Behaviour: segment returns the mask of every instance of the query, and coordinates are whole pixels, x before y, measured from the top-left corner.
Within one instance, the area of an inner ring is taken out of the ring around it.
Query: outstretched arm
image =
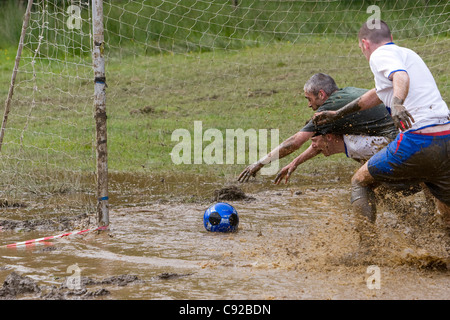
[[[254,177],[259,170],[265,165],[275,160],[280,159],[288,155],[297,150],[307,141],[313,136],[313,132],[299,131],[294,135],[287,139],[263,158],[259,160],[255,163],[250,165],[243,171],[241,173],[238,178],[238,182],[247,182],[252,176]]]
[[[336,111],[328,111],[320,112],[316,113],[313,117],[313,122],[317,125],[321,125],[333,122],[349,114],[371,108],[383,102],[379,99],[375,89],[372,89],[367,92],[361,96]]]
[[[311,144],[306,150],[297,157],[288,165],[283,168],[277,175],[274,181],[275,184],[279,184],[285,177],[285,184],[287,183],[289,178],[294,171],[296,170],[299,165],[303,163],[321,153],[320,149],[314,148],[313,148]]]

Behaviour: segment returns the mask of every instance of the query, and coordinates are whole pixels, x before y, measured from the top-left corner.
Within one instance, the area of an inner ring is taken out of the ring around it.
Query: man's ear
[[[320,89],[318,93],[318,97],[322,100],[326,97],[326,94],[324,90]]]
[[[364,48],[366,49],[364,50],[369,50],[369,49],[371,45],[371,44],[370,40],[366,39],[362,39]]]

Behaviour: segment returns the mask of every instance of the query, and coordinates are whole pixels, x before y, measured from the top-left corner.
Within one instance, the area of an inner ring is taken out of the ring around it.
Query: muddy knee
[[[375,222],[376,216],[376,202],[375,195],[371,187],[367,186],[363,186],[360,182],[354,180],[352,181],[351,198],[351,202],[354,212],[359,216],[363,216],[367,218],[371,223]]]

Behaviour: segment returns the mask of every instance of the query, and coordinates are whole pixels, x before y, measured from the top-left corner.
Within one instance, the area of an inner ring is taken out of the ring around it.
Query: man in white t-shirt
[[[437,200],[437,204],[446,224],[450,229],[450,133],[449,110],[438,89],[431,72],[421,58],[412,50],[394,45],[389,28],[385,22],[380,21],[380,28],[374,28],[365,22],[358,33],[359,47],[369,62],[375,81],[375,88],[338,110],[318,113],[314,116],[314,122],[318,124],[333,122],[350,113],[368,109],[383,102],[390,112],[395,124],[400,131],[396,139],[385,148],[376,154],[364,165],[356,173],[352,178],[352,204],[355,212],[367,217],[371,222],[375,222],[376,212],[373,199],[373,189],[380,182],[393,182],[424,183]]]

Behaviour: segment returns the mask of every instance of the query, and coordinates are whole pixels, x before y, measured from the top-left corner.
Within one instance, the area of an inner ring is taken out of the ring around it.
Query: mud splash
[[[430,206],[422,192],[402,197],[395,207],[388,197],[379,198],[377,223],[377,245],[369,252],[359,252],[358,238],[349,204],[349,185],[341,178],[313,184],[308,181],[294,181],[288,186],[273,186],[270,180],[259,179],[248,184],[236,185],[232,182],[219,182],[200,177],[183,179],[169,176],[157,177],[150,183],[122,175],[112,196],[116,205],[111,208],[111,226],[110,231],[76,236],[21,249],[0,249],[0,280],[22,279],[16,282],[9,280],[3,284],[0,299],[445,299],[450,297],[450,238],[443,228],[439,213]],[[4,227],[0,235],[3,244],[50,235],[49,231],[88,225],[95,221],[92,216],[73,215],[65,224],[54,217],[47,223],[23,219],[12,228]],[[209,233],[203,228],[202,219],[204,211],[219,195],[238,210],[240,221],[239,231],[232,234]],[[381,269],[381,289],[373,290],[368,287],[368,267],[374,265]],[[73,276],[70,266],[78,266],[82,287],[74,291],[68,288],[67,279]],[[11,283],[29,283],[21,277],[26,277],[34,282],[31,292],[18,290],[11,294]],[[14,216],[20,215],[21,208],[9,208],[9,213],[14,210]]]

